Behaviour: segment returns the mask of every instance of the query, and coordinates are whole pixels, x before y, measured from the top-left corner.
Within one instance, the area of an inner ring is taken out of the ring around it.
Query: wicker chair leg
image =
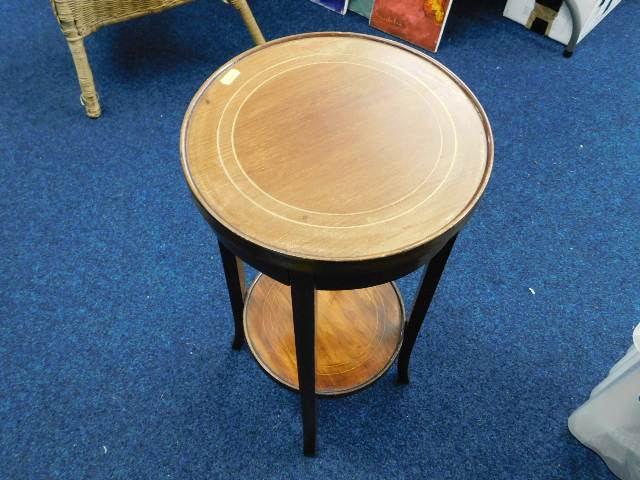
[[[77,38],[75,39],[67,39],[75,66],[81,90],[81,95],[80,99],[85,108],[86,114],[92,118],[98,118],[101,114],[101,109],[92,74],[85,48],[83,38]]]
[[[260,29],[246,0],[228,0],[229,3],[239,11],[247,28],[249,31],[254,41],[258,45],[265,43],[265,39]]]

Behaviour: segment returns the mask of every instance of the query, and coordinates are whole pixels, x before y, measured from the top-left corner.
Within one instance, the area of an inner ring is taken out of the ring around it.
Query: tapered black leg
[[[223,244],[219,242],[219,246],[229,295],[235,324],[235,333],[232,348],[237,350],[240,349],[244,341],[243,315],[245,291],[245,276],[242,262],[233,255]]]
[[[409,320],[404,333],[403,343],[398,358],[398,365],[399,381],[403,383],[409,383],[409,377],[408,370],[410,357],[417,337],[433,297],[451,251],[457,237],[457,235],[450,239],[440,251],[433,257],[424,271],[420,286],[416,296]]]
[[[316,424],[315,383],[316,372],[315,363],[315,289],[312,276],[291,272],[291,294],[299,387],[302,410],[304,445],[304,455],[311,456],[315,455],[316,441]]]

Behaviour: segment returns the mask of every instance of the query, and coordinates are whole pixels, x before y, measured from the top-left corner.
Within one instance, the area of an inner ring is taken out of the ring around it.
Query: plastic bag
[[[576,410],[569,418],[569,430],[579,441],[599,454],[613,473],[624,480],[640,480],[640,324],[634,332],[635,345],[631,347],[625,356],[611,369],[607,378],[594,388],[588,401]]]

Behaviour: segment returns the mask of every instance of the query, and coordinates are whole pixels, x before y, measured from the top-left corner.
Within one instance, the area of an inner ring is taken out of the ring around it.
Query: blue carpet
[[[502,1],[455,0],[438,59],[459,75],[481,99],[491,120],[496,138],[496,164],[486,196],[458,242],[413,355],[413,384],[398,387],[393,370],[369,390],[348,398],[319,401],[319,457],[302,457],[298,397],[269,381],[245,350],[231,351],[232,321],[215,240],[192,202],[179,165],[178,145],[180,124],[189,99],[211,71],[252,44],[235,11],[218,1],[204,1],[99,31],[86,42],[105,112],[97,122],[84,117],[71,58],[47,3],[41,0],[16,0],[0,3],[0,158],[2,162],[0,196],[0,479],[276,478],[563,479],[613,478],[598,457],[575,441],[567,431],[566,419],[630,344],[632,327],[640,321],[638,296],[639,274],[640,37],[637,33],[638,0],[626,0],[580,46],[571,61],[561,57],[562,47],[501,17]],[[340,16],[307,1],[253,0],[254,11],[268,38],[315,30],[341,30],[379,34],[357,15]],[[415,274],[399,282],[408,304],[417,280]]]

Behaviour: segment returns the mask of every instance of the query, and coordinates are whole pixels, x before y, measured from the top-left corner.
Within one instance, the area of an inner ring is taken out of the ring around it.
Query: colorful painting
[[[374,4],[374,0],[350,0],[348,9],[367,18],[370,18]]]
[[[376,0],[372,12],[370,25],[382,31],[394,35],[436,53],[442,35],[452,0]]]
[[[349,0],[310,0],[313,2],[323,6],[331,10],[335,11],[344,15],[347,11]]]

